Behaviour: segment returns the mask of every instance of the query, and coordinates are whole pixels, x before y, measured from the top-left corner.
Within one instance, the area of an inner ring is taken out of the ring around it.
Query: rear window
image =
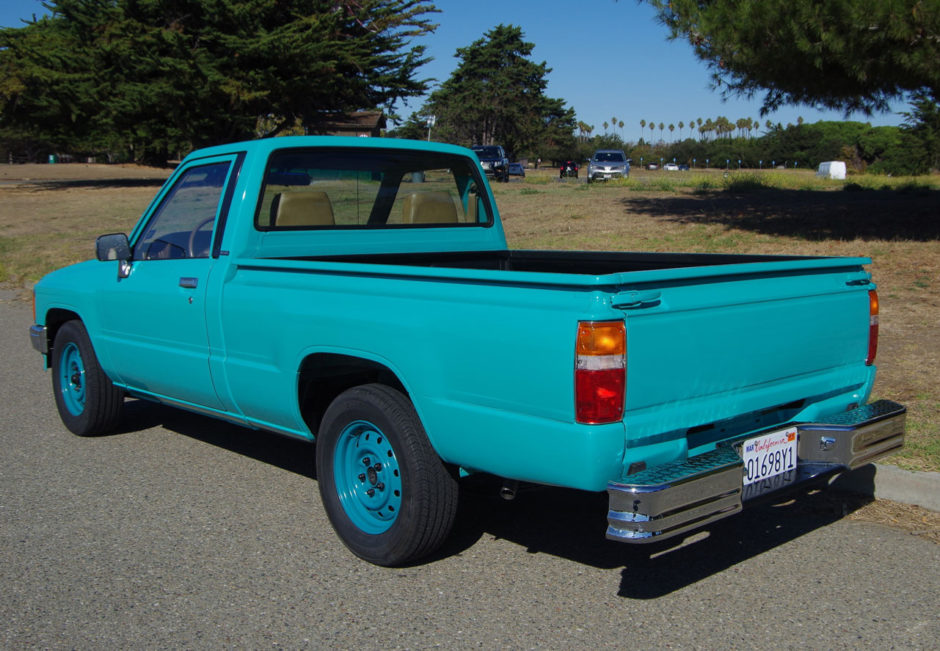
[[[482,188],[475,162],[463,156],[449,154],[403,150],[356,148],[330,149],[280,149],[269,157],[255,219],[258,230],[301,230],[331,228],[398,228],[440,226],[485,226],[493,222]]]

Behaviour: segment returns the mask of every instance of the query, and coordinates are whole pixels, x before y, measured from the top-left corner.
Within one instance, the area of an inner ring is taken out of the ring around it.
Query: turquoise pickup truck
[[[862,258],[508,250],[493,195],[474,152],[460,147],[400,140],[286,136],[195,151],[178,166],[131,233],[100,236],[96,259],[50,273],[37,284],[31,340],[50,370],[57,408],[66,427],[77,435],[93,435],[116,427],[126,397],[153,401],[311,442],[322,501],[337,534],[354,554],[379,565],[401,565],[428,555],[444,542],[454,522],[461,476],[484,472],[503,478],[507,498],[519,481],[609,494],[606,536],[633,544],[664,540],[734,514],[754,500],[870,462],[903,446],[905,407],[888,401],[870,403],[878,330],[878,299]]]

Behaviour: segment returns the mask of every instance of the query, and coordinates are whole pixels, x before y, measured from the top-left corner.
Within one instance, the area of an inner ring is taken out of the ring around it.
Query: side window
[[[148,260],[194,258],[205,258],[209,256],[212,234],[230,164],[227,161],[192,167],[183,172],[155,210],[134,248],[134,260]]]

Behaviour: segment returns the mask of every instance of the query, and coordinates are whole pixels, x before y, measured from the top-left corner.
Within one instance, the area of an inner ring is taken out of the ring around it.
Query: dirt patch
[[[940,513],[914,505],[909,505],[888,500],[874,500],[870,497],[832,491],[824,491],[816,495],[814,501],[805,503],[812,506],[803,506],[818,513],[823,512],[828,515],[842,516],[852,521],[874,523],[904,531],[915,537],[930,541],[940,545]]]

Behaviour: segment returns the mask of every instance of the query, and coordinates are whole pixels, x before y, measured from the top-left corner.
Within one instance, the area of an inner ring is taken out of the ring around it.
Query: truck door
[[[117,280],[113,291],[102,292],[98,300],[103,328],[116,370],[126,386],[146,393],[212,409],[218,409],[222,406],[215,390],[210,372],[205,300],[208,280],[216,261],[210,254],[214,237],[222,237],[216,230],[226,184],[235,182],[233,171],[234,155],[195,160],[177,173],[172,183],[151,207],[149,216],[132,235],[133,255],[129,274]]]

